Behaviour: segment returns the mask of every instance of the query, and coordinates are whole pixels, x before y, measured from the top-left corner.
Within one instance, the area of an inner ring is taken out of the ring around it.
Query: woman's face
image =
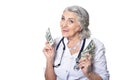
[[[75,14],[75,13],[68,11],[64,11],[62,15],[61,22],[60,20],[61,31],[63,36],[68,38],[71,37],[79,36],[80,34],[80,29],[81,31],[80,27],[80,23],[78,22],[78,18]]]

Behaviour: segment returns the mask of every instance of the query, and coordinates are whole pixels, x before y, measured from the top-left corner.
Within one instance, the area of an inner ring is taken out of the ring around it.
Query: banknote
[[[53,40],[50,30],[50,28],[48,28],[46,32],[46,36],[45,34],[46,40],[50,43],[48,44],[52,45],[54,44],[54,40]]]
[[[88,54],[92,55],[91,56],[90,60],[92,61],[94,54],[95,48],[95,44],[93,40],[91,40],[87,47],[81,52],[81,57],[79,57],[82,59],[86,58],[86,55]],[[76,60],[77,62],[74,67],[75,70],[79,70],[79,58],[77,59]]]
[[[87,47],[82,51],[81,56],[81,57],[85,57],[87,53],[88,54],[91,54],[93,57],[95,49],[95,44],[93,40],[91,40]]]

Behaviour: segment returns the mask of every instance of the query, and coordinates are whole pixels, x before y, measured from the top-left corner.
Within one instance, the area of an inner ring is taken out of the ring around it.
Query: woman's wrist
[[[48,64],[52,64],[53,66],[54,62],[54,59],[47,59],[46,63]]]
[[[91,74],[92,76],[94,72],[90,72],[85,75],[89,78],[91,77]]]
[[[89,72],[87,75],[87,78],[90,80],[102,80],[102,79],[97,73],[93,72]]]

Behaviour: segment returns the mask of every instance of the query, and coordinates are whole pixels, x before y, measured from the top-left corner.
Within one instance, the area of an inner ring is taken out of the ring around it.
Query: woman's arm
[[[54,53],[54,48],[55,47],[51,46],[47,41],[46,44],[43,50],[44,54],[46,57],[46,65],[45,76],[45,80],[56,80],[56,76],[54,72],[54,66],[53,68],[54,61],[54,57],[55,51]]]
[[[53,61],[52,59],[51,61],[47,61],[46,66],[45,75],[45,79],[48,80],[56,80],[56,76],[54,72]]]
[[[86,55],[86,58],[81,59],[80,62],[80,67],[85,75],[86,75],[89,80],[109,80],[109,74],[107,70],[107,66],[105,54],[105,48],[103,44],[97,40],[95,40],[95,43],[97,43],[96,46],[94,58],[92,62],[91,61],[91,56],[90,55]]]

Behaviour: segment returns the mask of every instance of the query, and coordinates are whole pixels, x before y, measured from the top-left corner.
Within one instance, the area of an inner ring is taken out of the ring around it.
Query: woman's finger
[[[79,61],[79,63],[86,62],[88,60],[85,58],[81,58]]]
[[[86,67],[91,64],[90,60],[89,60],[86,58],[82,59],[79,61],[79,63],[80,67],[85,66]]]

